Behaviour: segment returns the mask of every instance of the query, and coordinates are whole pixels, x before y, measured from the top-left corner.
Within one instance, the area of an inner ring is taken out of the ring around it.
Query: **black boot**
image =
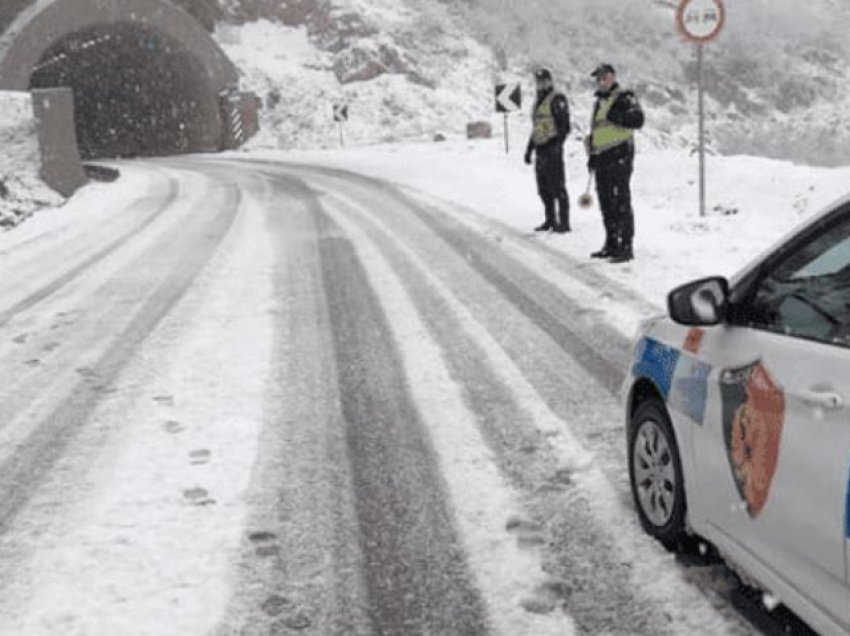
[[[569,200],[565,191],[556,198],[558,213],[557,223],[553,229],[555,232],[562,233],[570,232],[570,218]]]
[[[590,254],[590,258],[607,258],[612,255],[612,251],[607,244],[601,248],[601,249]]]
[[[542,224],[534,228],[534,231],[547,231],[552,230],[554,226],[547,220]]]
[[[626,244],[619,250],[610,256],[609,262],[614,263],[622,263],[627,262],[633,260],[633,250],[631,244]]]

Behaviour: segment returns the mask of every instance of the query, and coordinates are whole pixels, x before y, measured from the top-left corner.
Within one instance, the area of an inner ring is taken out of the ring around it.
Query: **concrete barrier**
[[[88,181],[80,159],[75,130],[73,93],[69,88],[33,89],[32,94],[33,113],[36,119],[37,133],[41,159],[40,176],[48,186],[65,196],[69,196]]]
[[[235,149],[239,147],[259,130],[259,109],[260,101],[257,95],[251,92],[239,92],[235,90],[223,92],[220,96],[220,101],[223,126],[221,148],[225,150]]]

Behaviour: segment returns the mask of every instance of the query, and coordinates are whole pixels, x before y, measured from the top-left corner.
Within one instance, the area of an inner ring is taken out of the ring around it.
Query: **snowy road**
[[[0,634],[601,634],[755,633],[781,629],[756,607],[737,608],[733,578],[720,564],[682,564],[642,534],[631,510],[618,391],[630,342],[603,314],[650,311],[640,299],[530,238],[370,179],[318,168],[207,159],[128,164],[114,195],[77,202],[77,216],[59,214],[0,237],[0,308],[0,529]]]

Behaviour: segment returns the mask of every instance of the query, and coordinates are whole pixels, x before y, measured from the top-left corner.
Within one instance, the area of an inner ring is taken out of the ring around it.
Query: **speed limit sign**
[[[682,0],[677,10],[676,19],[679,30],[687,39],[700,44],[707,43],[716,37],[721,31],[725,21],[725,9],[722,0]]]

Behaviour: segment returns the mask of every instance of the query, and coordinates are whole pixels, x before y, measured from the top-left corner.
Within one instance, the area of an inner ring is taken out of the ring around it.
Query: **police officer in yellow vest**
[[[525,162],[529,165],[532,161],[532,154],[536,155],[535,169],[538,193],[544,204],[545,220],[543,224],[535,228],[536,231],[570,232],[569,201],[567,193],[563,155],[563,144],[570,131],[569,107],[565,95],[554,90],[551,73],[548,69],[542,68],[535,72],[537,94],[532,113],[532,131],[525,154]]]
[[[591,135],[585,140],[588,153],[588,169],[595,172],[597,193],[606,233],[605,245],[590,255],[594,258],[609,258],[611,262],[622,263],[633,259],[634,216],[631,203],[630,180],[633,168],[634,153],[634,131],[644,125],[644,114],[634,93],[619,86],[614,67],[609,64],[601,64],[590,74],[597,79],[596,99],[591,124]]]

